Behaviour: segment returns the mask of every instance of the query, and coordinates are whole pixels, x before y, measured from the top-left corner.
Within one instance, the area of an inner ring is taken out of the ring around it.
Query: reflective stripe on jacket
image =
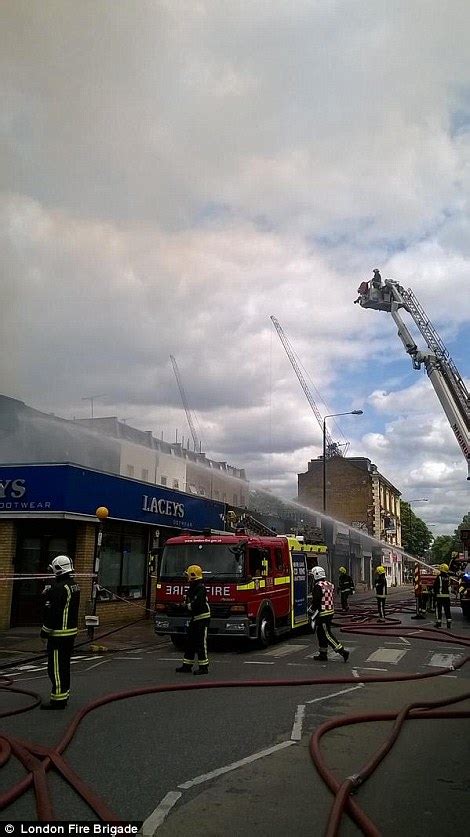
[[[45,638],[72,638],[78,633],[78,617],[80,597],[80,588],[73,580],[70,573],[53,580],[52,585],[45,590],[45,596],[43,618],[43,624],[41,630],[41,636]]]

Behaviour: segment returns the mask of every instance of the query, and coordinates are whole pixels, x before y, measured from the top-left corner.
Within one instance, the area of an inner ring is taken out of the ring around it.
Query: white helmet
[[[310,573],[314,580],[316,582],[327,577],[324,569],[320,566],[314,566],[310,571]]]
[[[68,573],[73,572],[73,565],[71,559],[66,555],[59,555],[52,560],[50,565],[50,569],[54,572],[55,576],[60,576]]]

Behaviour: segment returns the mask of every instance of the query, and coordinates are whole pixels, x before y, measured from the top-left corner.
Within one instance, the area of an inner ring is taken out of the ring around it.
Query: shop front
[[[198,532],[206,528],[224,529],[225,505],[219,502],[154,485],[69,464],[38,465],[0,465],[0,631],[19,626],[38,625],[41,620],[42,604],[41,600],[50,561],[58,554],[65,553],[72,557],[81,589],[81,617],[89,612],[91,604],[92,578],[97,552],[98,520],[94,511],[104,505],[110,512],[104,524],[99,559],[98,580],[101,590],[97,610],[101,625],[136,619],[145,614],[151,600],[150,558],[155,547],[182,530]]]

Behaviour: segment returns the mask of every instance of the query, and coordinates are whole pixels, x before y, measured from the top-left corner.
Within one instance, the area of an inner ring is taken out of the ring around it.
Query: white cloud
[[[186,425],[168,355],[175,354],[209,449],[293,496],[297,474],[320,449],[319,429],[268,317],[277,316],[308,373],[335,411],[366,407],[364,440],[356,424],[351,429],[354,454],[369,453],[401,488],[436,484],[436,520],[439,491],[459,492],[462,465],[456,445],[427,379],[414,378],[390,318],[352,305],[357,284],[377,265],[402,284],[411,285],[436,325],[453,344],[462,374],[469,375],[468,348],[458,334],[470,317],[469,270],[470,72],[468,61],[469,4],[459,0],[445,7],[437,2],[338,2],[209,0],[148,3],[107,0],[98,3],[3,1],[0,35],[1,234],[3,338],[8,350],[1,355],[2,390],[37,407],[84,416],[86,394],[106,393],[102,412],[116,411],[133,423],[173,438],[176,425]],[[455,517],[464,500],[446,505],[442,496],[440,508]]]

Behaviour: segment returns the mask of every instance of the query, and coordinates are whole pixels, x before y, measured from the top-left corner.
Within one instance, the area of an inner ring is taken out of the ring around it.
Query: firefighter
[[[448,565],[443,563],[439,568],[440,572],[435,581],[433,587],[436,605],[436,618],[435,627],[440,629],[442,622],[442,610],[444,609],[447,625],[447,629],[450,629],[452,624],[451,617],[450,602],[449,569]]]
[[[312,579],[311,602],[312,616],[315,620],[319,647],[319,654],[314,656],[315,661],[328,661],[328,645],[337,653],[343,657],[344,663],[349,659],[349,653],[331,632],[331,626],[334,613],[334,585],[326,579],[325,570],[319,566],[315,566],[309,571]]]
[[[348,603],[348,599],[350,595],[354,594],[355,590],[353,579],[347,572],[346,567],[339,567],[339,589],[341,600],[341,607],[343,612],[348,612],[349,608]]]
[[[382,565],[379,565],[376,570],[376,575],[374,581],[374,586],[376,593],[378,612],[378,621],[385,622],[385,602],[387,594],[387,583],[385,569]]]
[[[54,579],[44,592],[44,610],[43,623],[40,634],[42,639],[47,640],[48,673],[52,686],[49,702],[42,703],[41,710],[62,710],[66,708],[70,693],[70,664],[75,638],[78,632],[78,617],[80,597],[80,589],[73,579],[73,563],[67,555],[59,555],[53,559],[49,567],[54,574]]]
[[[196,653],[198,658],[198,669],[194,671],[194,675],[208,674],[209,663],[207,652],[207,636],[210,617],[210,610],[207,598],[207,592],[203,580],[203,573],[201,567],[197,565],[190,565],[184,573],[189,581],[189,588],[186,596],[185,603],[190,615],[183,660],[182,665],[176,668],[176,673],[191,673]]]

